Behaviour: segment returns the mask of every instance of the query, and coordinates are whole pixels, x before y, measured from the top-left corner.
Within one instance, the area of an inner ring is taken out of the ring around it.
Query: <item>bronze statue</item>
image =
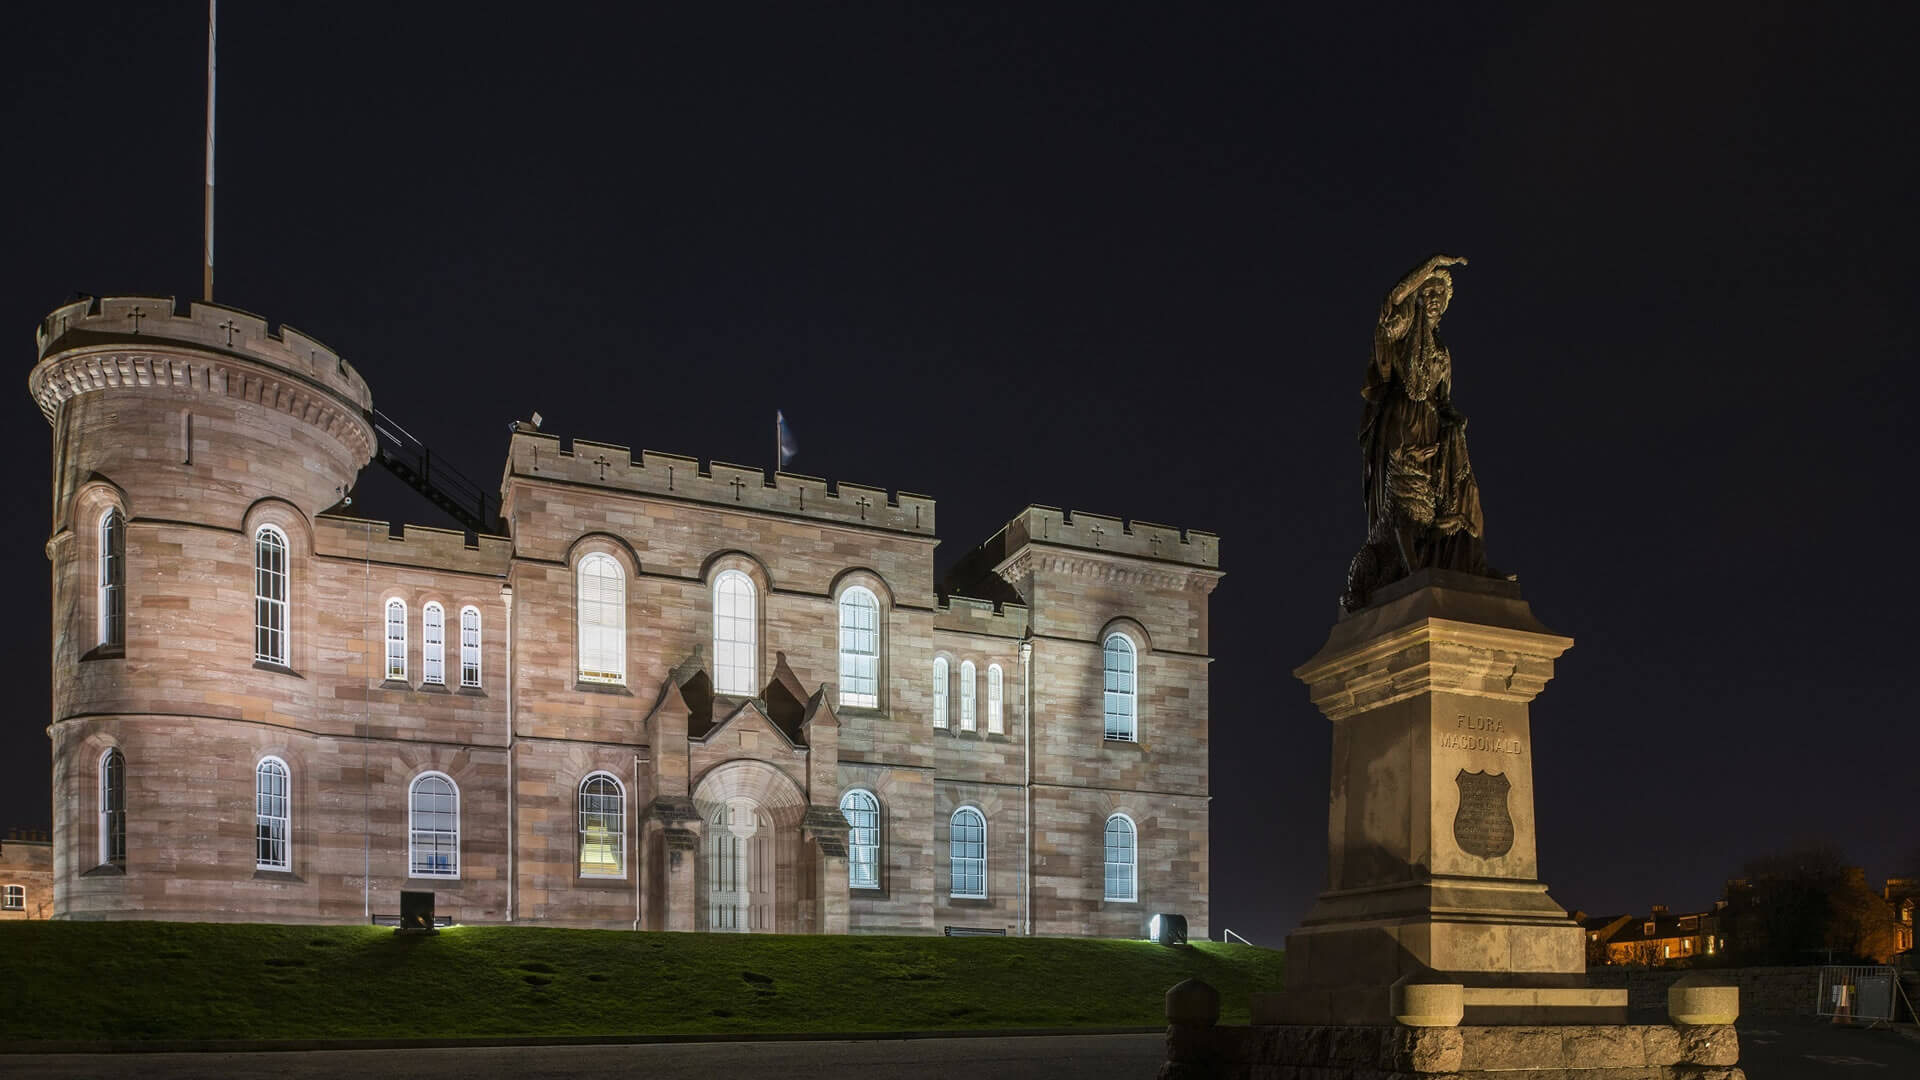
[[[1465,435],[1468,419],[1453,407],[1451,356],[1438,337],[1438,324],[1453,295],[1452,277],[1445,267],[1467,265],[1464,259],[1436,254],[1397,284],[1382,303],[1362,392],[1365,404],[1360,434],[1367,541],[1351,562],[1342,606],[1350,612],[1365,606],[1374,590],[1428,567],[1487,574],[1482,540],[1484,528],[1478,489],[1467,454]]]

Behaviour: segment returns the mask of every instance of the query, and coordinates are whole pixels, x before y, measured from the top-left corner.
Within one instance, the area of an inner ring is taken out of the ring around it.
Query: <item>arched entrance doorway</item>
[[[772,932],[774,928],[774,829],[772,820],[752,799],[737,797],[728,799],[715,810],[708,822],[708,929],[721,932]]]

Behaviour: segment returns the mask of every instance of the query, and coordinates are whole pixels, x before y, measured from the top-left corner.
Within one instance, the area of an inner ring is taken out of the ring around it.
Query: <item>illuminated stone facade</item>
[[[1220,574],[1216,536],[1032,506],[959,564],[957,596],[935,584],[933,499],[655,454],[516,428],[500,488],[502,538],[358,520],[338,504],[376,451],[369,388],[351,367],[319,343],[236,310],[150,298],[109,298],[64,306],[43,322],[30,390],[53,428],[53,904],[55,917],[342,922],[397,912],[401,889],[432,889],[439,912],[462,921],[672,929],[938,933],[948,926],[1037,934],[1136,936],[1150,911],[1183,912],[1197,937],[1208,929],[1207,603]],[[716,609],[724,577],[742,606]],[[842,803],[867,814],[852,831]]]

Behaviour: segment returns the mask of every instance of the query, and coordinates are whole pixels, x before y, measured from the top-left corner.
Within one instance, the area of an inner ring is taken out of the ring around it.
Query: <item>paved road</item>
[[[1842,1028],[1806,1021],[1757,1018],[1738,1022],[1741,1066],[1750,1080],[1913,1080],[1920,1077],[1920,1042],[1884,1029]]]
[[[1148,1080],[1163,1056],[1163,1037],[1138,1035],[825,1042],[702,1043],[613,1046],[216,1054],[10,1055],[0,1057],[0,1072],[10,1080],[77,1080],[111,1076],[190,1080],[213,1077],[247,1080],[399,1080],[471,1080],[499,1075],[519,1080],[628,1080],[637,1075],[660,1080],[701,1080],[716,1076],[786,1080],[843,1080],[847,1077],[975,1080],[1063,1078],[1094,1080]],[[1920,1077],[1920,1042],[1885,1030],[1845,1029],[1804,1021],[1757,1020],[1740,1022],[1742,1066],[1750,1080],[1913,1080]]]
[[[246,1080],[399,1080],[473,1080],[496,1076],[519,1080],[630,1080],[707,1080],[718,1077],[794,1080],[844,1080],[848,1077],[973,1080],[1063,1078],[1095,1080],[1150,1080],[1164,1057],[1164,1036],[1144,1035],[934,1039],[827,1042],[692,1043],[646,1045],[220,1054],[0,1055],[0,1074],[11,1080],[87,1080],[98,1077],[136,1077],[160,1080],[201,1080],[212,1077]]]

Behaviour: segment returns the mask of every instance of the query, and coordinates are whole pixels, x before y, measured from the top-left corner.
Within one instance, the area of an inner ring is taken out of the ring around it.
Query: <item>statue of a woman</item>
[[[1466,449],[1467,418],[1453,408],[1451,358],[1436,330],[1454,292],[1448,266],[1465,265],[1467,260],[1436,254],[1398,284],[1382,303],[1362,393],[1365,405],[1360,435],[1367,541],[1350,566],[1343,606],[1350,611],[1364,607],[1375,590],[1421,569],[1433,567],[1486,574],[1480,499]]]

